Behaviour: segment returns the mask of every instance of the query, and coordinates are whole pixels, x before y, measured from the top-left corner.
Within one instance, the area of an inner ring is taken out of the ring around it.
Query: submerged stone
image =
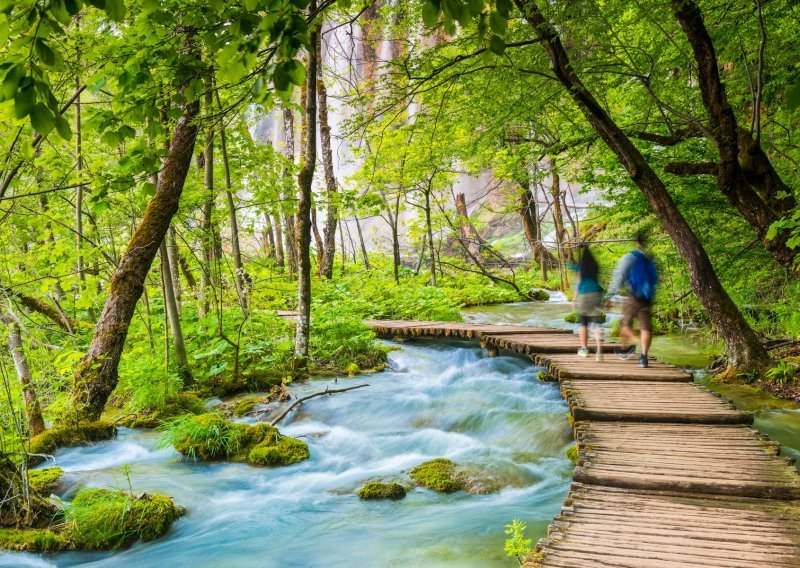
[[[406,489],[401,485],[397,483],[370,482],[366,484],[358,490],[357,495],[364,500],[379,500],[383,499],[398,500],[403,499],[406,495]]]
[[[433,460],[423,463],[412,469],[409,475],[415,482],[424,487],[438,492],[451,493],[464,489],[465,483],[462,475],[456,472],[456,464],[449,460],[444,458],[438,458]]]

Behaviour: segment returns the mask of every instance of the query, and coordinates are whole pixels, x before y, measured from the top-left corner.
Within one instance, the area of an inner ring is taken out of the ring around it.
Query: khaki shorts
[[[576,304],[580,325],[587,325],[590,323],[600,323],[601,306],[603,299],[603,292],[591,292],[577,295]]]
[[[629,296],[628,297],[623,307],[621,323],[622,327],[631,327],[634,318],[637,318],[640,330],[649,332],[651,329],[651,311],[652,303]]]

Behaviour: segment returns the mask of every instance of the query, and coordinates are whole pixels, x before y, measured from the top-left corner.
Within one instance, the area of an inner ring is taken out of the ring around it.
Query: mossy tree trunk
[[[331,137],[331,130],[328,115],[327,90],[323,78],[323,58],[321,49],[322,45],[322,34],[319,32],[317,43],[317,88],[319,123],[322,158],[326,187],[326,216],[323,232],[321,261],[319,267],[319,274],[330,280],[333,276],[333,268],[335,255],[337,218],[337,183],[334,173]]]
[[[298,264],[295,236],[296,232],[294,198],[291,192],[286,187],[283,192],[284,240],[285,238],[284,253],[287,267],[289,274],[296,274]],[[294,163],[294,117],[291,109],[283,108],[284,144],[283,150],[284,156],[288,162]],[[284,174],[289,187],[294,185],[288,167]]]
[[[205,106],[206,124],[204,136],[205,144],[202,162],[204,174],[204,188],[205,192],[202,210],[201,225],[203,260],[204,265],[201,273],[200,306],[200,315],[204,316],[209,311],[209,298],[213,284],[215,270],[214,265],[217,260],[216,255],[216,231],[213,220],[213,216],[215,201],[214,174],[214,129],[211,116],[213,112],[212,81],[208,78],[206,82]]]
[[[8,347],[11,354],[23,394],[28,424],[28,433],[30,437],[38,435],[45,431],[46,427],[43,419],[40,405],[33,382],[33,379],[23,345],[19,322],[15,314],[9,311],[1,317],[2,321],[8,328]]]
[[[304,161],[297,180],[299,191],[296,237],[296,244],[298,256],[298,306],[297,327],[295,341],[295,371],[302,375],[307,374],[307,363],[309,352],[310,327],[311,287],[311,227],[312,185],[316,160],[317,101],[316,90],[317,55],[316,48],[318,31],[314,30],[310,34],[305,97],[305,140]],[[316,0],[311,0],[308,9],[311,14],[316,8]]]
[[[662,181],[630,139],[604,109],[576,74],[557,31],[541,12],[535,0],[513,0],[549,55],[551,68],[592,127],[614,153],[647,200],[666,233],[670,236],[687,264],[692,290],[706,309],[725,342],[730,365],[741,370],[758,370],[768,366],[770,359],[764,347],[720,282],[702,244],[682,215]]]
[[[173,280],[166,243],[162,242],[159,248],[162,276],[162,286],[164,293],[164,305],[169,323],[178,371],[185,387],[189,387],[194,381],[189,367],[178,307],[173,286]]]
[[[143,292],[147,274],[177,210],[194,149],[197,133],[196,119],[199,112],[199,101],[187,100],[173,133],[168,155],[164,162],[158,182],[156,193],[151,200],[111,280],[106,301],[96,326],[89,349],[76,368],[71,395],[71,399],[78,416],[83,419],[96,420],[102,413],[108,398],[116,386],[118,379],[118,367],[131,320],[137,303]],[[183,28],[184,39],[181,51],[194,61],[198,60],[198,50],[193,38],[196,30]],[[180,89],[182,95],[192,77],[188,77]]]

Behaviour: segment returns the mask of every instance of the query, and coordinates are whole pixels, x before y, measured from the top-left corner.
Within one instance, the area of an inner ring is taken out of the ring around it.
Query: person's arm
[[[628,253],[620,259],[613,273],[607,292],[607,296],[611,296],[623,289],[626,277],[634,259],[632,254]]]

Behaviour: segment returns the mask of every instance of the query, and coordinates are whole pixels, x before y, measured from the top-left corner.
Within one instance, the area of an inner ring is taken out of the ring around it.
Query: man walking
[[[635,238],[635,248],[621,258],[614,272],[608,291],[609,297],[623,289],[627,289],[628,293],[622,312],[620,335],[622,349],[617,352],[620,358],[627,359],[635,353],[635,335],[632,329],[632,324],[634,317],[639,321],[641,352],[638,365],[643,368],[648,368],[648,354],[652,338],[651,329],[651,312],[658,280],[657,270],[654,261],[644,253],[645,241],[643,234],[639,232]]]

